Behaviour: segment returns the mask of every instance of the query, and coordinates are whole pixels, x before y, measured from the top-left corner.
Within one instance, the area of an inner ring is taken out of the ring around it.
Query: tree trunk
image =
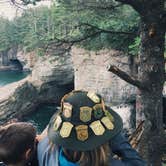
[[[8,55],[8,50],[4,51],[2,51],[2,55],[1,53],[2,57],[2,65],[7,66],[8,66],[9,62]]]
[[[140,89],[137,98],[137,107],[136,105],[137,113],[137,124],[143,118],[145,118],[144,131],[141,139],[140,144],[139,150],[142,156],[147,162],[149,166],[161,166],[161,153],[163,128],[162,107],[162,92],[164,81],[164,40],[165,32],[164,27],[162,21],[162,16],[161,14],[164,9],[163,1],[151,1],[147,2],[145,5],[145,9],[142,13],[141,22],[141,45],[139,57],[139,62],[138,77],[139,79],[145,87],[145,89]]]

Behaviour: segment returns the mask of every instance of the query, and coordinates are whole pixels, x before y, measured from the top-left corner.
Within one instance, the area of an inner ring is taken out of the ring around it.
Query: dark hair
[[[16,123],[10,124],[6,126],[0,128],[0,161],[4,162],[6,164],[16,164],[24,160],[24,156],[27,149],[28,150],[30,147],[33,151],[34,147],[36,134],[36,131],[34,127],[30,123],[26,123],[20,122],[21,123]]]

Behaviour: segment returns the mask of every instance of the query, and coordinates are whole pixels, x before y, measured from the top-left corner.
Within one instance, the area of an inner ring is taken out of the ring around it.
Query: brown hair
[[[64,149],[63,148],[63,152],[66,158],[70,161],[76,163],[76,162],[81,166],[108,166],[110,154],[110,148],[107,142],[106,144],[102,145],[99,147],[90,151],[84,151],[80,152]]]
[[[33,150],[34,148],[36,132],[35,128],[29,123],[25,123],[19,122],[21,123],[13,123],[6,126],[1,127],[0,130],[0,161],[4,162],[6,164],[16,164],[24,160],[24,156],[27,149],[28,150],[29,148]]]

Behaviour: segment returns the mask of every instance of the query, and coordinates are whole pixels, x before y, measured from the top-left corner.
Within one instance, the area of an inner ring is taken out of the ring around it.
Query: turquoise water
[[[26,77],[29,73],[30,72],[15,71],[0,71],[0,87],[13,82],[20,80]]]
[[[23,121],[27,121],[33,123],[36,127],[39,133],[40,132],[47,126],[47,125],[51,117],[56,110],[56,106],[50,105],[41,105],[41,106],[37,108],[34,112],[24,118]],[[18,81],[26,77],[26,76],[31,73],[26,72],[12,71],[0,71],[0,87],[4,86],[5,85],[13,82]]]

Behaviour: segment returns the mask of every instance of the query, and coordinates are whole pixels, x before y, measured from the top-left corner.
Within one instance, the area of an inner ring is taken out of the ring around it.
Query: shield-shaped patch
[[[65,102],[64,104],[63,102],[63,113],[64,117],[69,118],[72,116],[72,105],[69,103]]]
[[[95,104],[97,105],[93,106],[94,112],[94,117],[97,119],[101,118],[103,115],[103,108],[101,104]]]
[[[61,137],[66,138],[70,136],[71,131],[73,127],[73,125],[69,122],[63,122],[60,132]]]
[[[87,122],[91,120],[91,118],[92,108],[87,106],[83,106],[85,107],[80,107],[80,120],[84,122]]]
[[[84,140],[88,139],[88,126],[86,125],[81,125],[74,127],[76,128],[77,138],[77,139],[81,141],[86,141]]]
[[[101,123],[100,120],[99,120],[92,122],[90,125],[91,128],[95,134],[96,135],[103,135],[103,134],[105,131],[105,129]]]

